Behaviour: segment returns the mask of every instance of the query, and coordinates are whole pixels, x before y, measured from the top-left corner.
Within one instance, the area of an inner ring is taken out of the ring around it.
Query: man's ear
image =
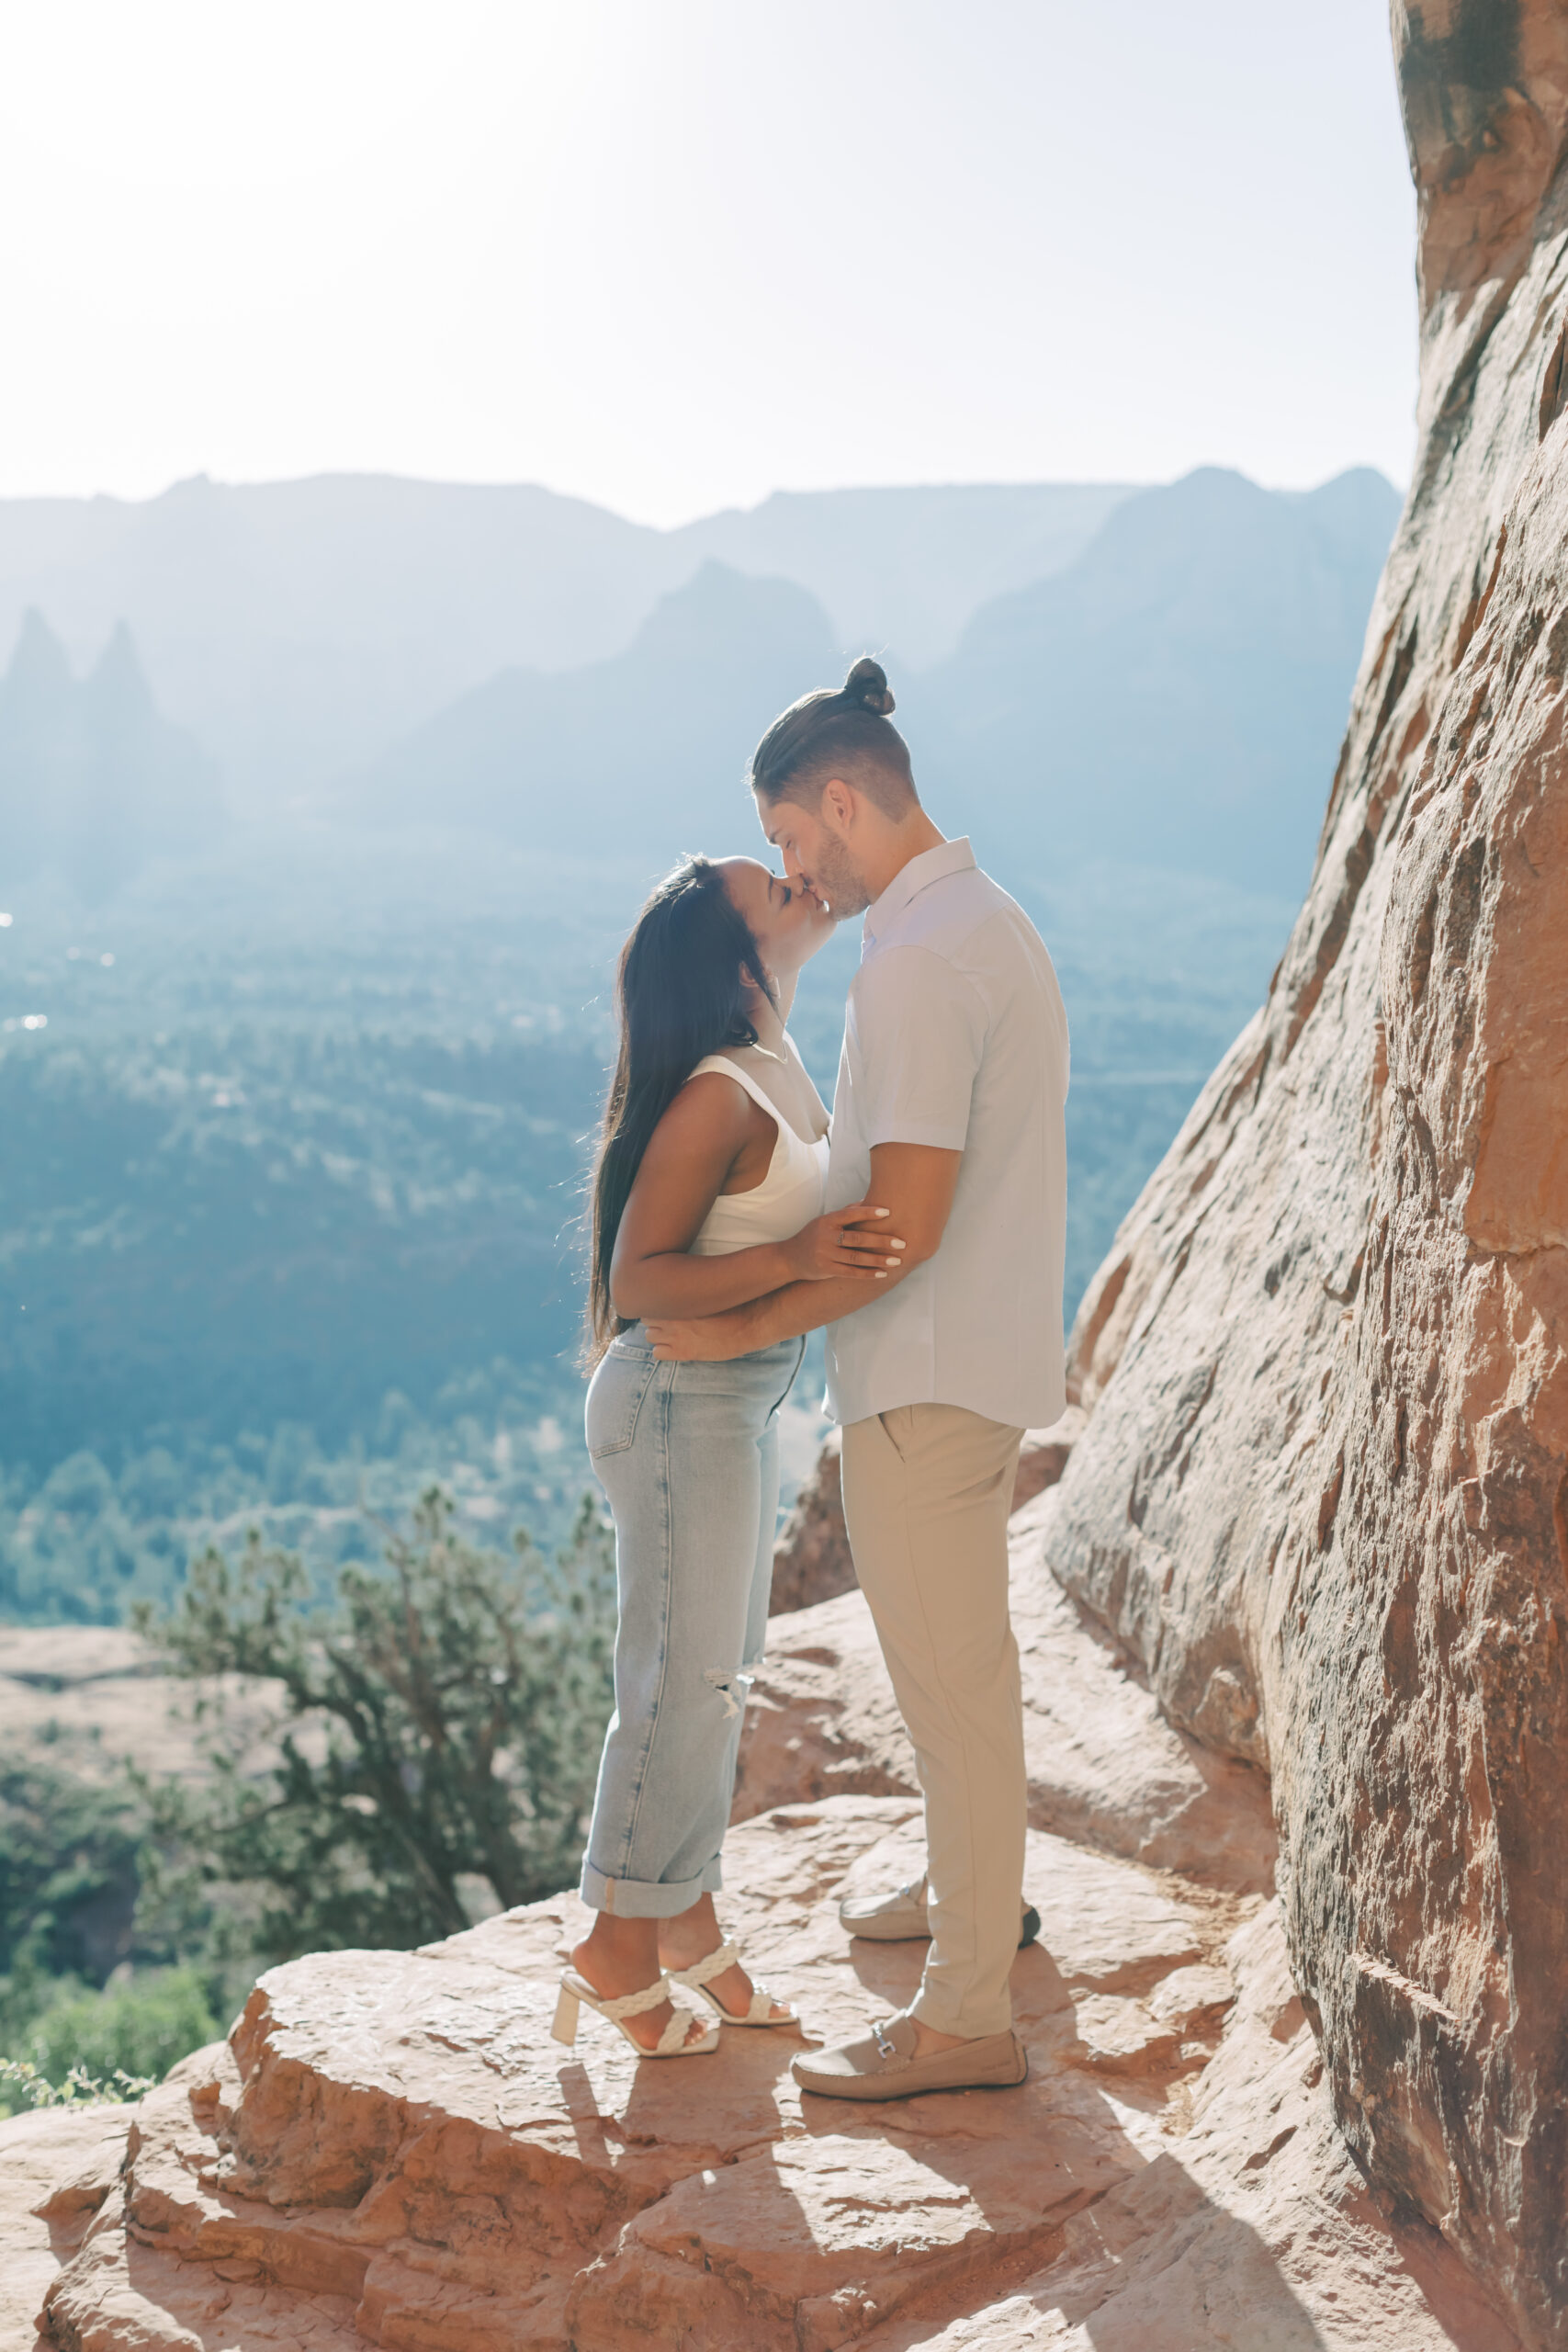
[[[836,833],[845,833],[852,827],[856,812],[855,797],[851,787],[841,778],[830,777],[823,786],[819,812]]]

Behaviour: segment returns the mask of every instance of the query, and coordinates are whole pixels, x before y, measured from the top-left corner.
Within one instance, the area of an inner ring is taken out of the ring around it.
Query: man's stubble
[[[811,885],[814,894],[826,903],[836,923],[864,913],[873,901],[863,878],[844,846],[831,835],[825,833],[813,865]]]

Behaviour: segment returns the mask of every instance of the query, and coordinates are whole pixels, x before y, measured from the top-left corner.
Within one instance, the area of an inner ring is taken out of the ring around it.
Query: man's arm
[[[612,1260],[610,1285],[613,1306],[622,1318],[708,1317],[799,1282],[808,1289],[826,1280],[850,1289],[881,1281],[903,1249],[903,1238],[875,1207],[859,1202],[828,1214],[784,1240],[712,1256],[693,1256],[690,1247],[748,1140],[774,1148],[778,1128],[728,1076],[707,1072],[689,1081],[665,1112],[647,1148],[619,1223]]]
[[[656,1358],[662,1361],[723,1361],[745,1354],[836,1321],[889,1294],[912,1270],[936,1253],[951,1211],[963,1152],[922,1145],[890,1143],[874,1147],[865,1200],[891,1211],[887,1223],[905,1241],[898,1268],[873,1289],[861,1275],[796,1282],[728,1311],[700,1318],[644,1318]]]

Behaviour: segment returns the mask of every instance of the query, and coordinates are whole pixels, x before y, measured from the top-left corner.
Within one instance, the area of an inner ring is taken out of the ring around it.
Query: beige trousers
[[[1019,1939],[1027,1813],[1019,1657],[1009,1612],[1007,1527],[1022,1431],[956,1407],[921,1403],[846,1425],[842,1442],[842,1487],[846,1522],[858,1578],[871,1610],[894,1689],[913,1744],[925,1804],[932,1939],[913,2014],[939,2030],[973,2038],[1005,2030],[1012,2021],[1009,1979]]]

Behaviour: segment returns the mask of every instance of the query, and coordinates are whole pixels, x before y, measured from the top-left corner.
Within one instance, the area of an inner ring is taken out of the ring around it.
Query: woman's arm
[[[861,1203],[819,1218],[791,1238],[708,1258],[689,1255],[692,1243],[748,1142],[772,1152],[777,1128],[736,1082],[715,1071],[687,1083],[669,1107],[650,1140],[620,1223],[612,1260],[611,1295],[617,1315],[629,1318],[713,1316],[758,1298],[792,1282],[841,1276],[859,1282],[884,1279],[902,1245],[883,1232],[860,1234],[852,1227],[886,1218],[886,1212]]]
[[[831,1279],[812,1289],[798,1279],[776,1293],[719,1311],[710,1319],[655,1316],[651,1337],[656,1356],[664,1361],[725,1361],[833,1322],[871,1303],[864,1292],[849,1283]],[[936,1253],[951,1212],[963,1153],[933,1147],[887,1143],[872,1149],[870,1192],[891,1204],[891,1215],[909,1239],[888,1279],[896,1283]]]

